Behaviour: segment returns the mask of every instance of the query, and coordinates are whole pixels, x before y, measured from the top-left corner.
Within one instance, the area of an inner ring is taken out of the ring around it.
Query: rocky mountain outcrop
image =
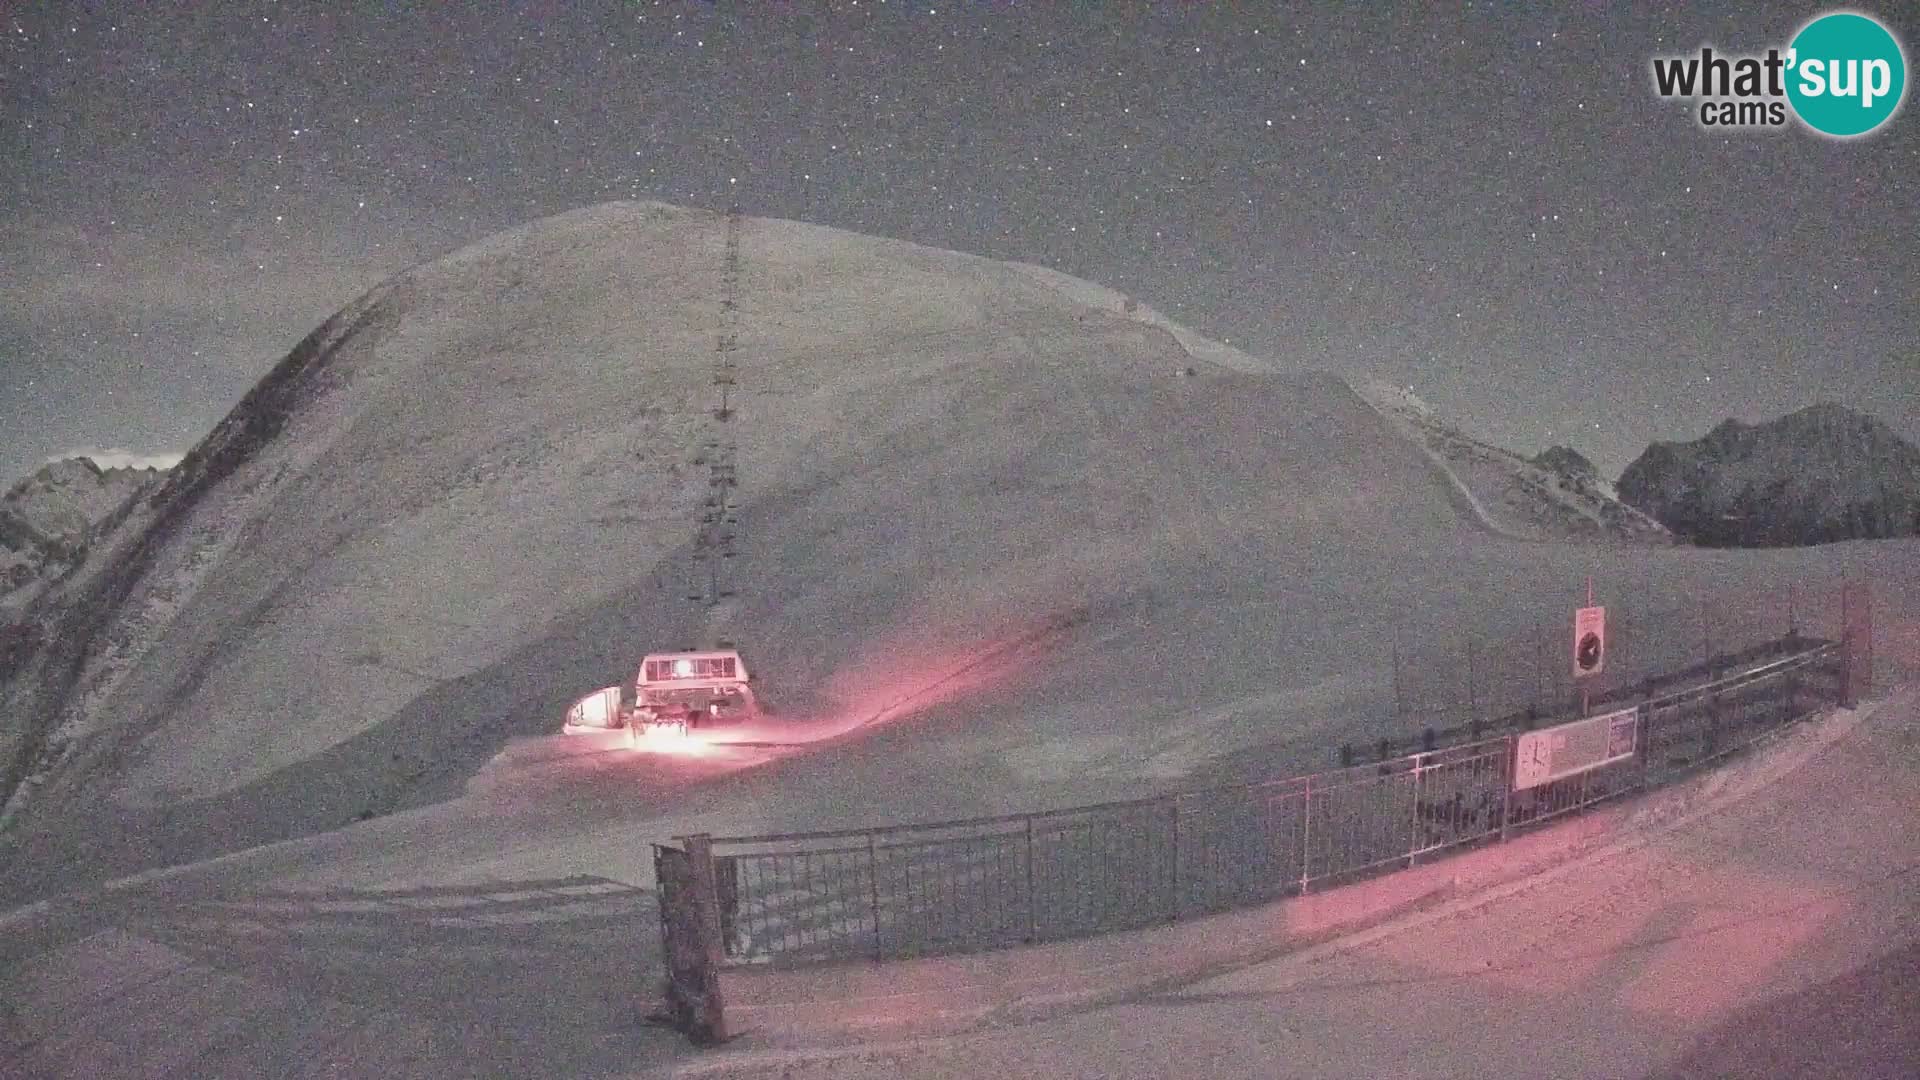
[[[50,463],[20,482],[0,498],[0,620],[24,607],[44,586],[83,561],[93,534],[141,492],[150,489],[164,475],[161,470],[128,468],[104,469],[89,458],[77,457]]]
[[[1824,402],[1757,426],[1727,419],[1698,441],[1654,444],[1629,466],[1616,485],[1624,501],[1653,516],[1682,537],[1701,545],[1752,547],[1808,545],[1854,539],[1905,536],[1920,533],[1920,453],[1877,418],[1834,404]]]
[[[1595,466],[1583,455],[1571,447],[1556,445],[1530,459],[1532,463],[1566,477],[1596,478],[1598,474]]]

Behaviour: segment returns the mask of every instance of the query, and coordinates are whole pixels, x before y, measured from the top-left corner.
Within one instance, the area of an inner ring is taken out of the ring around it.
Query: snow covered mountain
[[[0,496],[0,622],[23,609],[52,580],[82,562],[93,534],[127,506],[132,498],[156,485],[162,474],[159,469],[102,468],[89,458],[77,457],[48,464]]]
[[[1436,467],[1445,473],[1490,529],[1521,539],[1609,540],[1636,543],[1672,543],[1672,535],[1656,521],[1620,500],[1612,485],[1597,476],[1590,462],[1569,447],[1555,447],[1531,459],[1471,437],[1440,418],[1432,408],[1407,388],[1397,387],[1377,379],[1354,379],[1355,390],[1430,455]]]
[[[784,221],[740,220],[735,306],[726,307],[727,216],[651,204],[607,204],[504,233],[391,280],[332,318],[278,365],[64,585],[60,622],[5,694],[13,723],[8,840],[43,846],[49,862],[135,865],[310,831],[452,795],[512,737],[549,733],[574,697],[628,676],[642,651],[734,640],[750,657],[765,699],[786,717],[868,717],[913,696],[937,738],[897,754],[805,816],[871,812],[871,792],[910,774],[947,777],[960,753],[968,780],[927,785],[953,814],[1019,804],[1066,776],[1115,793],[1275,739],[1271,708],[1293,699],[1320,723],[1377,712],[1381,687],[1350,679],[1354,605],[1385,604],[1401,585],[1377,570],[1440,538],[1478,531],[1420,457],[1336,376],[1284,370],[1193,334],[1126,296],[1057,273]],[[710,604],[701,518],[722,465],[735,479],[728,596]],[[1008,668],[960,709],[950,671],[1004,649]],[[717,420],[720,340],[736,343],[728,419]],[[1322,642],[1247,652],[1310,622],[1329,628]],[[232,827],[186,829],[187,804]],[[1164,642],[1178,639],[1191,659],[1169,669]],[[754,809],[785,821],[775,800]]]
[[[1636,545],[1517,543],[1487,528],[1482,499],[1339,378],[1211,343],[1122,294],[1049,271],[802,224],[622,202],[539,220],[394,277],[316,329],[38,604],[46,626],[0,689],[1,902],[297,836],[356,837],[364,825],[412,829],[438,804],[455,808],[406,854],[404,874],[583,873],[646,881],[644,835],[773,831],[1002,813],[1326,765],[1335,746],[1521,705],[1547,684],[1542,645],[1591,573],[1622,633],[1606,677],[1626,680],[1694,655],[1700,635],[1655,633],[1676,595],[1741,580],[1746,566]],[[642,652],[724,641],[741,648],[778,723],[851,732],[832,745],[765,749],[683,766],[640,755],[555,756],[541,788],[521,787],[573,699],[631,676]],[[1758,641],[1781,620],[1738,620]]]
[[[1729,419],[1698,440],[1686,443],[1655,443],[1628,467],[1618,483],[1623,498],[1697,544],[1716,546],[1784,546],[1920,534],[1920,453],[1877,418],[1825,402],[1756,426]]]

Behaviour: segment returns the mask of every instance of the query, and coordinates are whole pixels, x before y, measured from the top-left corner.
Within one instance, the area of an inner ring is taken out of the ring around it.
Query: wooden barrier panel
[[[681,839],[686,848],[654,844],[656,875],[659,891],[664,954],[667,970],[664,991],[667,1021],[698,1045],[713,1045],[728,1039],[718,972],[722,960],[719,909],[715,892],[710,838],[703,835]]]

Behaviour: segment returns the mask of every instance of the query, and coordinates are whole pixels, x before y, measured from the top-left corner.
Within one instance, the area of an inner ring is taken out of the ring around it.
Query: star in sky
[[[1288,363],[1372,373],[1406,385],[1475,432],[1529,454],[1563,431],[1609,474],[1653,440],[1693,437],[1729,414],[1760,420],[1826,397],[1876,412],[1918,438],[1920,388],[1920,275],[1913,243],[1920,137],[1910,109],[1882,134],[1844,146],[1795,132],[1710,135],[1647,86],[1649,57],[1699,42],[1764,48],[1805,18],[1800,7],[1710,3],[1677,9],[1357,8],[1293,11],[1239,5],[993,6],[852,2],[814,8],[636,4],[617,9],[194,7],[188,9],[50,2],[0,12],[0,194],[0,466],[11,472],[110,430],[158,451],[209,428],[270,365],[321,320],[393,271],[527,219],[613,198],[652,198],[805,220],[1053,267],[1136,295],[1203,332]]]

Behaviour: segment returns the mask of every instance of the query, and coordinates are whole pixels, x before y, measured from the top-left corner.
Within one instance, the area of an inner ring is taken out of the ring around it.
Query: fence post
[[[1300,892],[1302,896],[1307,894],[1310,879],[1311,841],[1312,776],[1310,773],[1304,781],[1302,821],[1302,862]]]
[[[712,1045],[728,1040],[719,975],[722,958],[722,944],[719,937],[719,916],[710,836],[703,834],[685,838],[686,870],[679,907],[688,939],[683,939],[681,958],[692,961],[691,981],[698,983],[692,995],[682,994],[679,1000],[685,1011],[675,1007],[695,1044]],[[670,968],[669,979],[675,974]]]
[[[1785,690],[1785,709],[1776,726],[1793,722],[1800,714],[1798,698],[1799,694],[1799,666],[1800,660],[1790,660],[1791,666],[1787,668],[1784,676]],[[1790,641],[1788,646],[1793,647],[1794,642]]]
[[[1653,754],[1653,713],[1651,704],[1653,697],[1651,680],[1642,682],[1641,701],[1638,711],[1637,723],[1639,724],[1637,748],[1641,759],[1640,788],[1645,789],[1649,783]]]
[[[879,961],[883,956],[878,886],[877,857],[875,835],[869,830],[867,837],[867,845],[869,860],[870,907],[873,924],[874,958]]]
[[[1417,854],[1421,846],[1421,795],[1425,754],[1414,756],[1413,766],[1411,835],[1409,839],[1408,868],[1417,865]]]
[[[1510,734],[1503,738],[1505,763],[1499,826],[1499,841],[1505,843],[1508,838],[1518,740],[1518,736]]]
[[[1025,822],[1027,920],[1027,942],[1032,943],[1037,939],[1037,900],[1034,883],[1034,839],[1032,815],[1026,815]]]
[[[1171,810],[1171,895],[1169,907],[1169,922],[1178,921],[1181,910],[1180,839],[1181,797],[1177,792],[1169,798]]]
[[[1719,701],[1719,690],[1715,682],[1710,681],[1706,697],[1706,704],[1708,724],[1705,734],[1705,744],[1702,755],[1702,760],[1710,759],[1716,755],[1719,749],[1721,720]],[[1713,672],[1709,672],[1709,680],[1714,678]]]

